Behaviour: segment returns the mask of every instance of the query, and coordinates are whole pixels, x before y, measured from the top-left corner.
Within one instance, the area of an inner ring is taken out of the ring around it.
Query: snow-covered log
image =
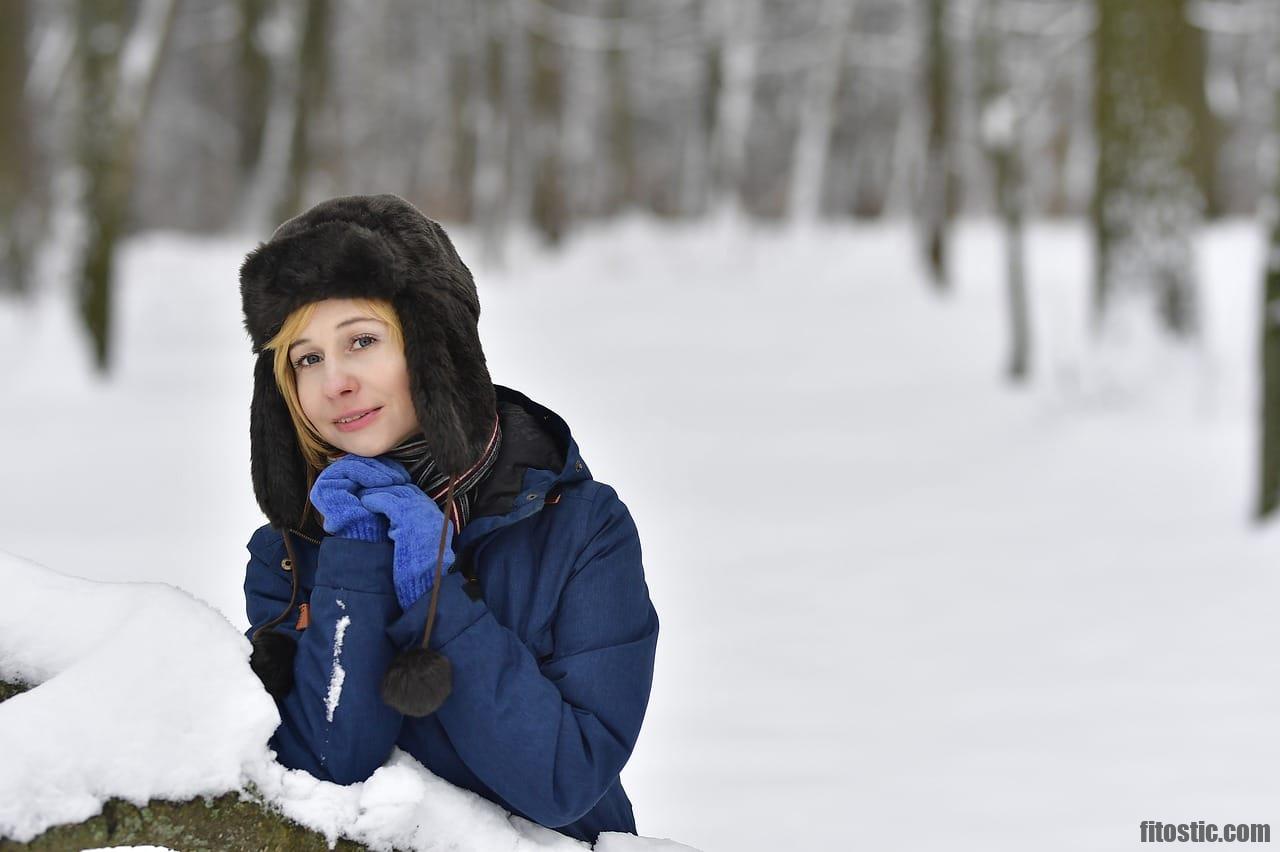
[[[267,743],[280,721],[276,707],[248,666],[250,644],[221,613],[178,588],[159,583],[102,583],[60,574],[0,551],[0,587],[6,591],[0,625],[0,744],[0,850],[11,840],[46,849],[87,848],[109,844],[156,844],[177,848],[333,848],[342,838],[374,848],[488,850],[583,850],[588,845],[522,819],[479,796],[436,777],[399,749],[366,781],[341,787],[277,763]],[[594,848],[614,851],[688,849],[678,844],[606,832]]]

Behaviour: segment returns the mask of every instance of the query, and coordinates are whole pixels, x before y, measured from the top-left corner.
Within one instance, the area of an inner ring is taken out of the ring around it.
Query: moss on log
[[[34,850],[38,852],[55,852],[122,845],[158,845],[189,852],[218,852],[246,850],[297,850],[301,852],[329,850],[324,836],[297,824],[255,800],[233,792],[211,799],[197,799],[181,802],[153,800],[143,808],[115,798],[106,802],[101,813],[81,823],[52,827],[26,844],[0,837],[0,852],[15,850]],[[0,680],[0,702],[25,691],[30,687]],[[363,850],[364,846],[341,838],[334,848],[338,850]]]
[[[23,684],[12,683],[0,680],[0,702],[26,691],[31,688]]]
[[[323,836],[299,825],[251,800],[241,800],[238,794],[230,793],[211,800],[198,799],[184,802],[152,801],[143,808],[114,798],[105,804],[100,814],[82,823],[53,827],[26,844],[0,839],[0,850],[32,850],[47,852],[124,845],[158,845],[189,852],[220,852],[228,850],[292,850],[321,852],[329,848]],[[334,848],[338,850],[363,850],[365,846],[340,839]]]

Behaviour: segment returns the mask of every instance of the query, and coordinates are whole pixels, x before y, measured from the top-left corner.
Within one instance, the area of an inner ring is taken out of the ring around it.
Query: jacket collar
[[[465,547],[475,540],[540,511],[543,506],[558,499],[558,492],[568,484],[591,479],[591,474],[581,456],[567,424],[558,414],[516,390],[500,385],[494,385],[504,433],[504,450],[495,463],[493,475],[481,485],[477,502],[479,506],[472,519],[455,541],[455,550]]]

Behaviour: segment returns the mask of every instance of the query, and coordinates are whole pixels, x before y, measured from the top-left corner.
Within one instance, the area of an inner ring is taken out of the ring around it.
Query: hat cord
[[[437,610],[439,591],[442,582],[443,568],[443,558],[453,504],[454,490],[458,477],[453,475],[449,481],[444,512],[444,521],[442,525],[437,554],[434,579],[432,586],[427,619],[422,641],[422,647],[427,649],[429,640],[433,627]]]

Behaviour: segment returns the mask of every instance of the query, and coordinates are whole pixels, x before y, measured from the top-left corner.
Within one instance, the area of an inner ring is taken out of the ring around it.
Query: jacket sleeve
[[[649,697],[659,624],[644,581],[639,537],[627,508],[610,488],[603,487],[591,507],[585,547],[575,559],[562,593],[552,629],[554,651],[539,662],[514,633],[498,623],[483,601],[472,601],[463,589],[463,576],[454,572],[443,579],[436,624],[429,644],[448,656],[453,669],[453,692],[436,714],[458,754],[474,774],[513,808],[543,825],[554,827],[574,822],[591,809],[618,778],[636,742]],[[391,634],[400,648],[420,640],[425,604],[421,600],[392,625]]]
[[[398,736],[403,717],[380,699],[380,681],[396,650],[388,636],[386,627],[401,614],[392,583],[393,544],[328,537],[320,545],[315,583],[309,601],[310,626],[296,631],[293,615],[275,629],[295,641],[294,686],[285,698],[277,702],[282,722],[271,742],[282,765],[304,770],[321,779],[344,785],[364,780],[387,759]],[[259,556],[251,542],[245,589],[251,639],[255,629],[277,616],[289,602],[291,587],[288,575]]]

